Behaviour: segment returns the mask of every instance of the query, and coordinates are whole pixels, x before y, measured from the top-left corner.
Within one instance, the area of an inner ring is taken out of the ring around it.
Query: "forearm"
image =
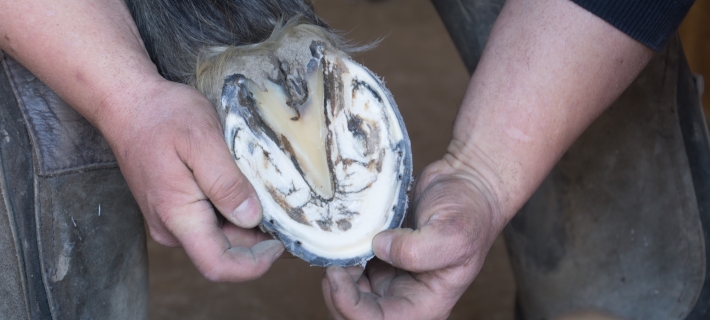
[[[140,99],[142,93],[136,91],[148,88],[148,83],[159,81],[160,77],[146,52],[131,16],[122,0],[79,1],[71,0],[10,0],[0,2],[0,47],[20,62],[84,116],[101,129],[108,125],[103,119],[114,118],[122,114],[130,114],[131,110],[120,109],[137,103],[118,103],[127,99]]]
[[[652,51],[573,3],[565,0],[541,0],[537,1],[509,0],[497,20],[477,69],[473,76],[455,124],[453,138],[446,159],[455,166],[474,172],[486,182],[505,220],[509,220],[530,196],[569,146],[598,115],[629,85],[652,56]]]

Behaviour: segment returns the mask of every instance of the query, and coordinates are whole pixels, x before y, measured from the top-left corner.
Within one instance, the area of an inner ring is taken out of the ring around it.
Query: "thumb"
[[[463,263],[470,254],[471,248],[471,241],[461,236],[460,231],[447,230],[438,226],[426,226],[418,230],[406,229],[395,229],[382,232],[375,237],[373,247],[375,255],[380,259],[398,268],[417,273],[438,270]]]
[[[246,177],[242,174],[228,150],[226,142],[219,135],[210,135],[206,140],[197,142],[197,148],[192,156],[194,163],[187,165],[193,170],[196,181],[200,188],[222,215],[235,225],[245,228],[252,228],[260,223],[262,216],[262,209],[256,192]]]
[[[478,249],[476,243],[488,238],[488,234],[480,228],[476,228],[475,217],[470,211],[474,210],[475,206],[465,203],[463,199],[471,198],[453,192],[456,188],[448,188],[443,184],[430,187],[420,198],[413,213],[418,219],[420,226],[415,230],[407,228],[387,230],[380,233],[373,239],[373,249],[376,256],[396,267],[413,272],[423,272],[437,270],[465,263]],[[484,221],[478,221],[485,225]]]

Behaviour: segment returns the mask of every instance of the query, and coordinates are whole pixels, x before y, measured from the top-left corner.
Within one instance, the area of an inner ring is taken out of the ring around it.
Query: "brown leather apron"
[[[0,52],[0,256],[0,319],[142,319],[147,317],[147,299],[148,295],[146,247],[142,216],[119,170],[110,148],[98,131],[20,64]]]

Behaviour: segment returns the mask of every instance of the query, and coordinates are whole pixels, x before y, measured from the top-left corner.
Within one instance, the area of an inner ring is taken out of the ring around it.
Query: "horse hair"
[[[166,79],[194,85],[197,60],[201,52],[213,47],[236,46],[258,43],[268,39],[274,29],[288,21],[296,19],[328,29],[327,25],[316,16],[308,0],[126,0],[149,54],[159,71]]]

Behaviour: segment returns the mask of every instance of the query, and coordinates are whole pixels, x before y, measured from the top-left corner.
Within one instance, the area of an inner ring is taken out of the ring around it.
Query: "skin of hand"
[[[651,50],[570,1],[564,0],[508,0],[493,28],[480,62],[472,78],[454,126],[453,138],[443,159],[428,166],[417,180],[413,196],[413,227],[384,231],[374,238],[373,245],[378,260],[369,262],[367,269],[328,267],[322,283],[327,306],[336,319],[446,319],[457,301],[479,272],[486,255],[497,235],[535,190],[564,152],[591,122],[622,93],[654,55]]]
[[[212,281],[241,281],[253,279],[265,273],[284,248],[282,244],[253,229],[261,221],[261,208],[254,190],[235,164],[223,138],[218,116],[207,99],[192,87],[163,80],[149,58],[125,3],[121,0],[78,1],[74,0],[7,0],[0,2],[0,47],[20,62],[99,129],[110,144],[125,178],[143,213],[152,236],[159,243],[170,246],[182,246],[203,275]]]

